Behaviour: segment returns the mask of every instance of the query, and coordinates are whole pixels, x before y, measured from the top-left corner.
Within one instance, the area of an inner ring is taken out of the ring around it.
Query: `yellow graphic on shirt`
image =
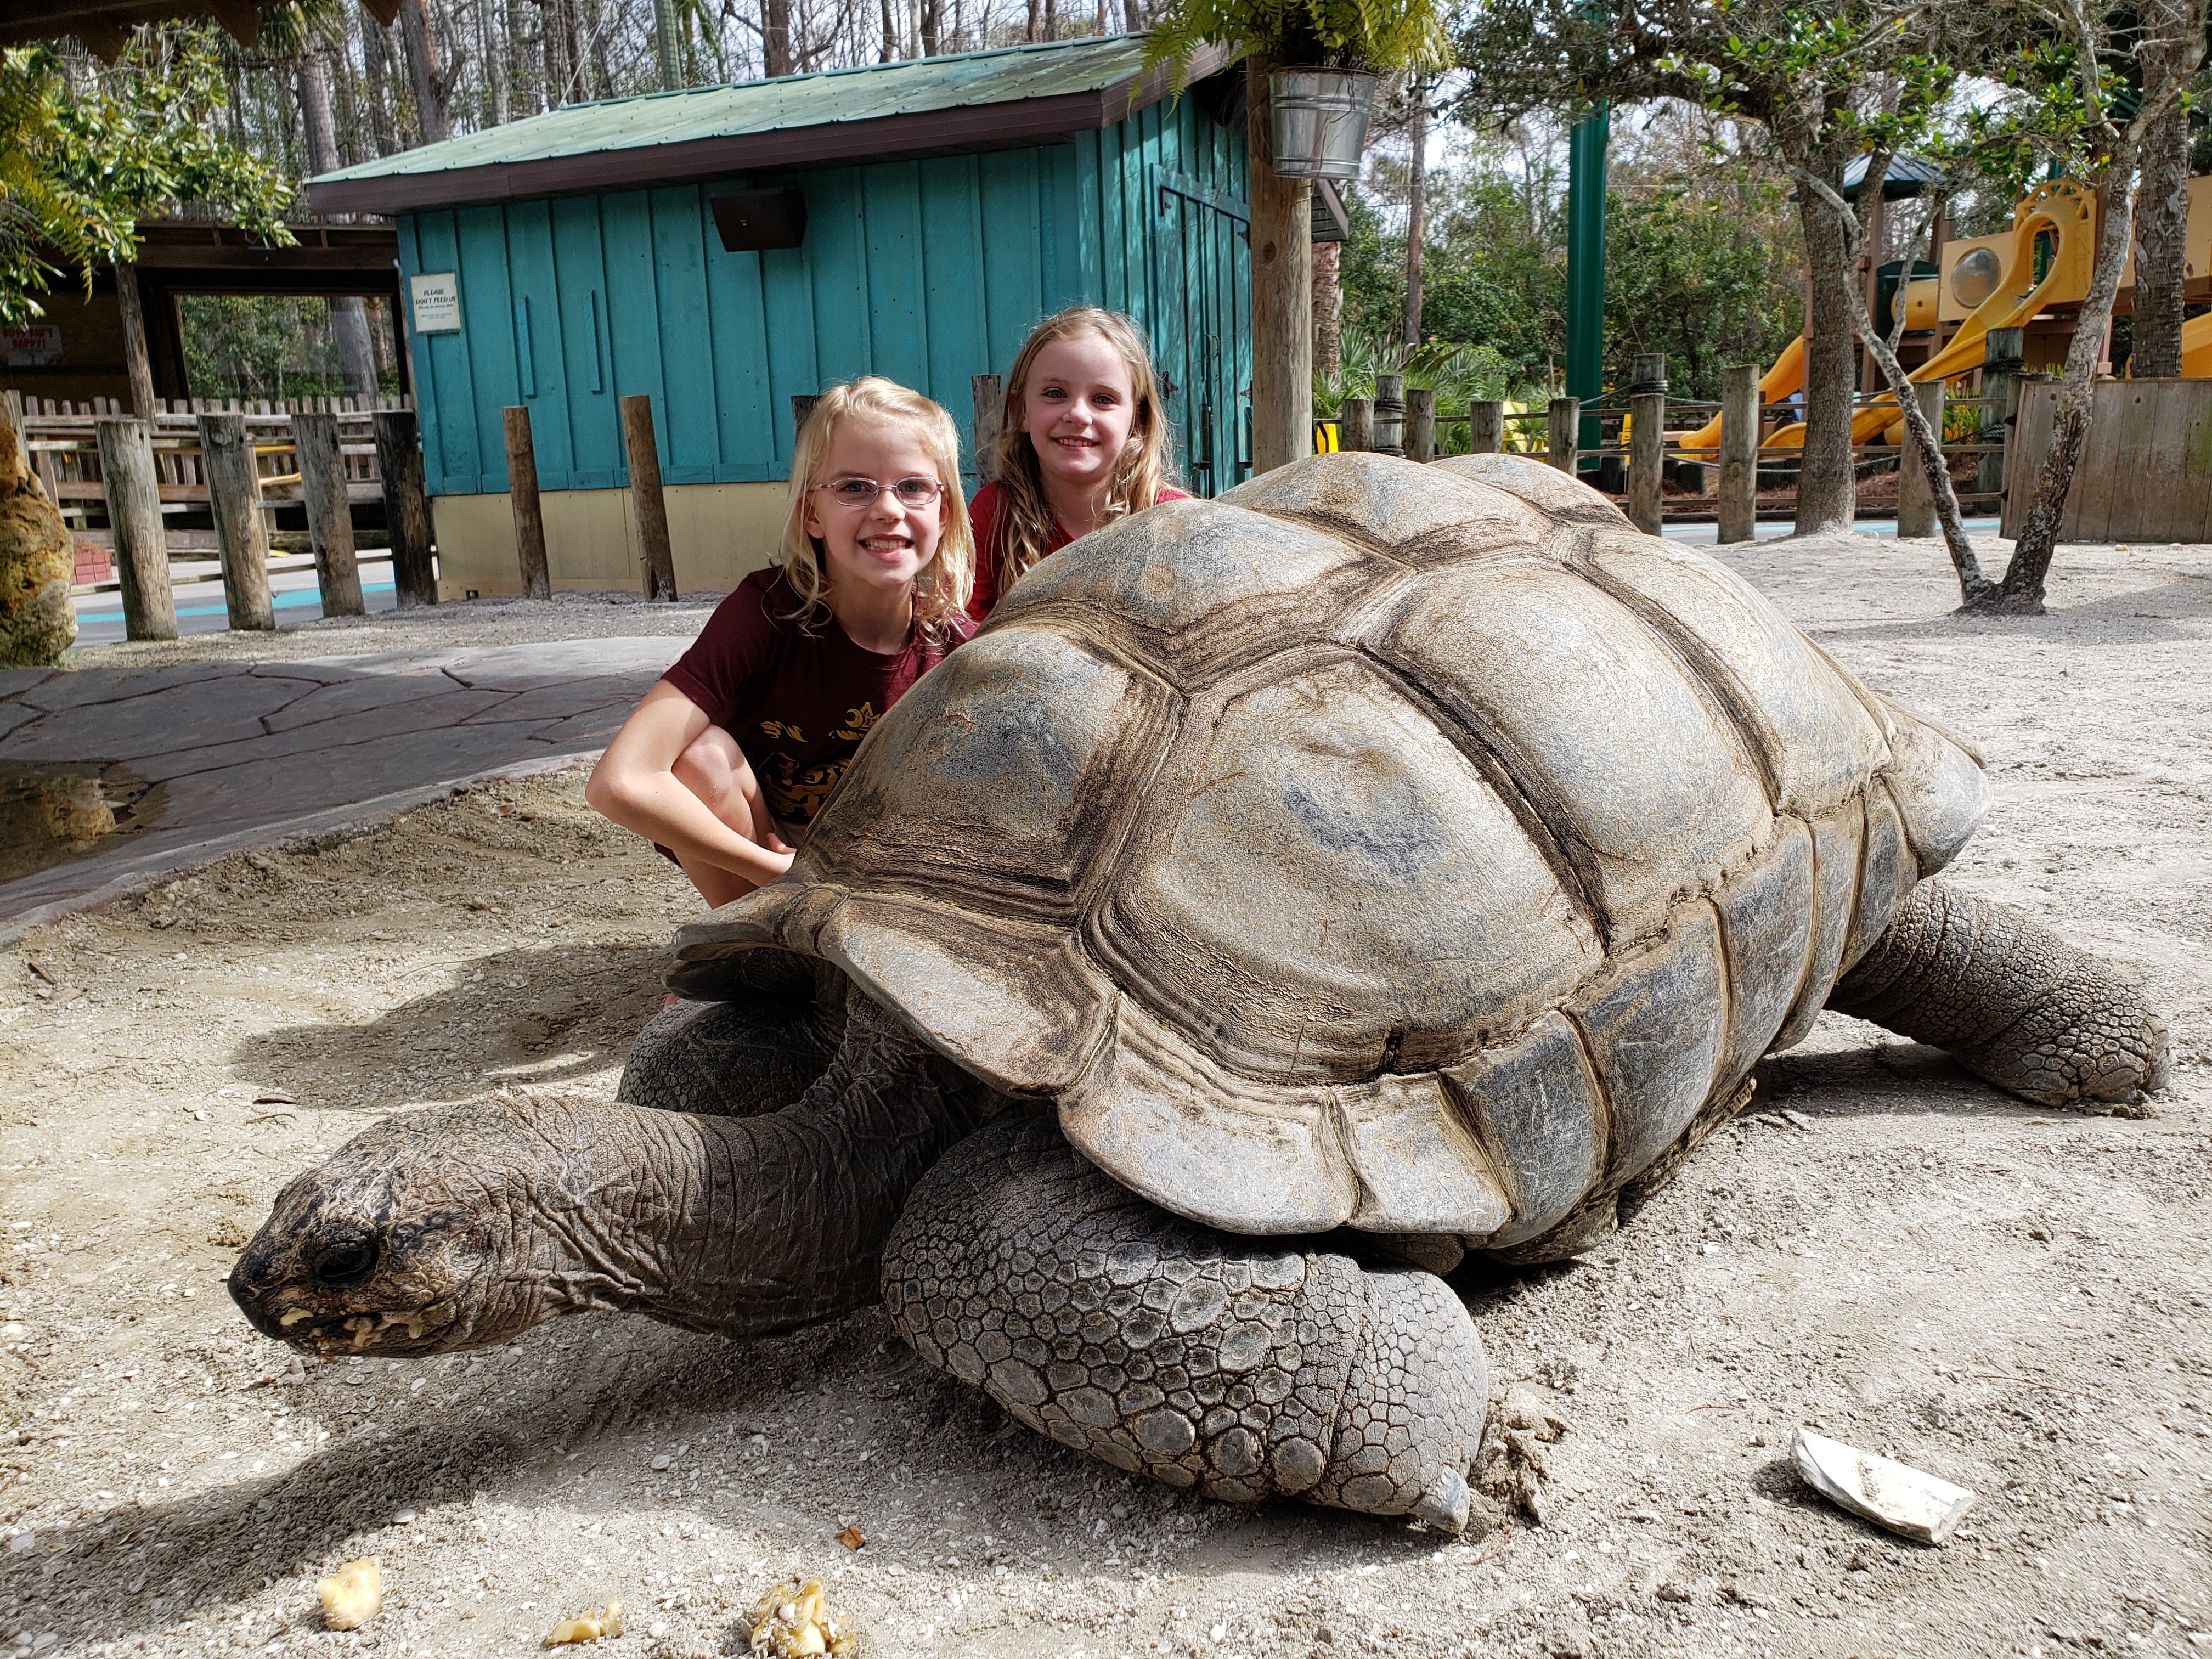
[[[794,824],[810,823],[842,775],[850,760],[850,751],[830,760],[805,764],[787,752],[771,751],[765,757],[759,781],[773,815]],[[830,733],[830,739],[858,743],[881,717],[871,702],[848,709],[845,724]],[[763,735],[771,739],[784,737],[800,743],[806,741],[797,726],[769,719],[759,723]]]

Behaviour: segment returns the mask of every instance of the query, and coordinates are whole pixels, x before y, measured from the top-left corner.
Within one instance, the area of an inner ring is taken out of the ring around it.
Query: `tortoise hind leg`
[[[2148,1115],[2142,1100],[2167,1080],[2167,1026],[2136,988],[2023,912],[1957,891],[1933,880],[1915,886],[1890,926],[1830,994],[1828,1007],[1950,1051],[1976,1074],[2031,1101],[2052,1107],[2095,1102]]]
[[[1279,1496],[1381,1515],[1413,1515],[1444,1531],[1460,1532],[1470,1512],[1467,1468],[1481,1440],[1488,1406],[1481,1346],[1464,1308],[1442,1281],[1425,1271],[1378,1272],[1284,1241],[1230,1237],[1171,1215],[1119,1186],[1074,1153],[1047,1118],[1012,1113],[951,1152],[915,1190],[885,1249],[884,1294],[896,1327],[927,1362],[985,1391],[1027,1425],[1116,1467],[1231,1502]]]

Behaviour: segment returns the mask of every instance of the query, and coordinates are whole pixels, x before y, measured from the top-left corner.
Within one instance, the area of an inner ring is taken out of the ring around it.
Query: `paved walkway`
[[[111,802],[139,795],[143,828],[128,827],[86,854],[0,885],[0,937],[223,853],[395,811],[477,778],[543,770],[602,749],[637,699],[688,645],[684,637],[604,638],[246,665],[196,664],[147,672],[103,669],[0,672],[0,787],[21,791],[22,779],[98,775]]]

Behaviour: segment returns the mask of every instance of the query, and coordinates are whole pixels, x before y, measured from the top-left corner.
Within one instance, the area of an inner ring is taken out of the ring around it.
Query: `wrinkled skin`
[[[834,977],[769,962],[732,970],[720,1002],[679,1004],[648,1028],[613,1106],[522,1099],[436,1109],[376,1125],[289,1186],[230,1277],[233,1296],[259,1331],[307,1352],[415,1357],[505,1341],[559,1314],[613,1308],[736,1337],[785,1330],[884,1298],[897,1328],[928,1361],[984,1389],[1024,1422],[1116,1466],[1233,1502],[1284,1496],[1460,1529],[1470,1516],[1470,1466],[1510,1492],[1534,1479],[1511,1435],[1486,1439],[1485,1364],[1474,1325],[1440,1279],[1413,1267],[1387,1265],[1389,1240],[1352,1259],[1337,1240],[1242,1239],[1176,1217],[1123,1190],[1069,1147],[1047,1117],[997,1096],[923,1045],[901,1021]],[[1953,1048],[1971,1067],[2043,1103],[2135,1109],[2166,1074],[2165,1026],[2135,989],[2025,915],[1926,884],[1835,996],[1842,1009]],[[1654,1188],[1739,1097],[1718,1104],[1634,1185]],[[1611,1189],[1587,1226],[1590,1242],[1611,1230]]]

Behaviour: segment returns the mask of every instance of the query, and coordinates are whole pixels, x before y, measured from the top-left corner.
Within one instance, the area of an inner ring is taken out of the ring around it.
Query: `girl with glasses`
[[[886,379],[869,377],[830,389],[818,399],[797,436],[780,565],[750,575],[720,605],[696,641],[643,699],[600,759],[585,790],[588,803],[614,822],[649,837],[684,871],[710,905],[722,905],[783,873],[793,860],[792,841],[812,818],[870,727],[914,682],[975,629],[964,609],[973,584],[974,543],[960,492],[957,429],[940,405]]]
[[[1165,421],[1158,387],[1143,336],[1130,318],[1097,307],[1074,307],[1048,318],[1033,330],[1015,360],[1008,381],[996,454],[996,482],[983,486],[969,507],[979,559],[969,612],[980,623],[1025,571],[1060,548],[1118,517],[1184,495],[1169,484]]]

